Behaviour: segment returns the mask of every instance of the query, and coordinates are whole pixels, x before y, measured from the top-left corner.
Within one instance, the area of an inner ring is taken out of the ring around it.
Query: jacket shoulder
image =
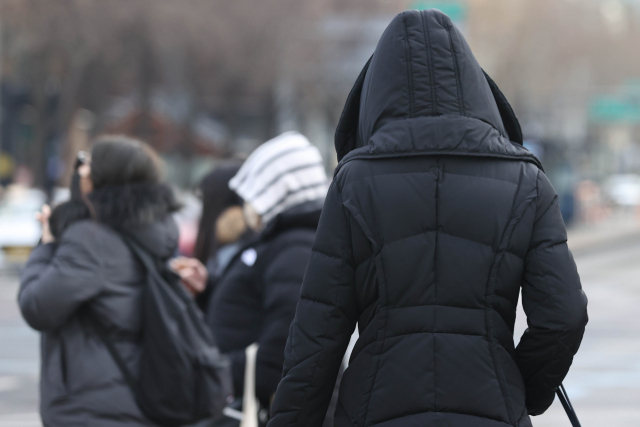
[[[316,231],[309,228],[294,228],[283,231],[267,241],[261,242],[256,245],[255,248],[259,253],[274,253],[274,255],[290,247],[301,246],[306,246],[311,247],[315,237]]]
[[[70,240],[88,240],[93,237],[105,237],[112,238],[117,237],[117,232],[107,226],[96,221],[87,219],[87,220],[78,221],[70,225],[65,231],[61,237],[61,241]]]
[[[342,193],[343,189],[354,183],[354,182],[376,173],[377,168],[374,163],[386,162],[386,159],[380,159],[373,161],[370,159],[365,158],[361,159],[357,158],[349,161],[340,166],[339,170],[335,175],[331,184],[332,188],[328,191],[336,190],[340,193]]]
[[[105,225],[92,220],[81,220],[69,226],[64,232],[60,239],[58,247],[67,245],[76,247],[80,250],[84,250],[94,254],[103,254],[110,251],[115,248],[119,253],[125,244],[116,231]]]

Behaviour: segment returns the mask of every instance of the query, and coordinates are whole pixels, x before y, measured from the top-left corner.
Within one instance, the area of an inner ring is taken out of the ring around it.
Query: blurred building
[[[251,1],[195,0],[187,6],[168,0],[135,0],[116,7],[112,2],[79,2],[65,7],[56,2],[40,2],[35,14],[27,2],[0,2],[0,52],[2,68],[0,147],[0,180],[6,184],[17,175],[44,189],[66,182],[72,157],[94,135],[104,131],[126,133],[149,141],[169,163],[169,178],[186,189],[223,158],[244,155],[275,134],[293,128],[301,131],[320,147],[330,170],[335,164],[333,134],[347,94],[392,16],[406,8],[440,8],[460,26],[482,66],[497,82],[518,113],[527,140],[538,147],[548,173],[560,193],[571,195],[578,182],[588,179],[599,185],[611,174],[640,172],[637,134],[638,83],[640,63],[633,41],[640,39],[640,2],[629,0],[281,0]]]

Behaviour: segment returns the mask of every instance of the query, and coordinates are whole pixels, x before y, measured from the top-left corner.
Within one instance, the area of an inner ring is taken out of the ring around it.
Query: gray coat
[[[19,297],[19,302],[24,318],[34,328],[42,332],[41,401],[41,413],[44,424],[48,426],[147,426],[152,425],[141,413],[117,366],[106,348],[84,317],[80,309],[86,307],[97,315],[104,324],[111,325],[110,334],[133,373],[137,372],[141,318],[139,309],[141,294],[145,282],[142,269],[119,234],[107,225],[91,220],[75,221],[67,228],[57,243],[41,245],[34,249],[23,273]],[[166,215],[164,219],[144,226],[130,227],[130,232],[137,241],[158,257],[169,258],[177,247],[178,229],[171,216]]]

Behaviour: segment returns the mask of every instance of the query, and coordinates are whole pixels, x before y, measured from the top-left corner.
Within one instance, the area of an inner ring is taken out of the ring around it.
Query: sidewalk
[[[568,229],[568,243],[571,250],[575,255],[582,255],[590,252],[607,250],[616,247],[625,246],[640,242],[640,221],[637,217],[627,214],[616,214],[607,220],[596,224],[579,224]]]
[[[569,245],[576,257],[584,288],[589,297],[590,322],[582,349],[577,356],[566,385],[584,426],[640,426],[640,410],[637,406],[640,396],[640,364],[638,364],[640,349],[636,309],[640,300],[639,290],[635,285],[640,277],[640,269],[635,261],[640,255],[640,222],[631,216],[619,215],[599,224],[582,224],[569,229]],[[37,333],[29,328],[21,318],[16,302],[18,280],[17,271],[0,273],[0,427],[41,427],[38,412],[39,337]],[[533,420],[534,426],[560,427],[569,425],[561,406],[556,402],[546,414]],[[520,306],[515,336],[517,341],[527,327],[526,320]]]
[[[16,301],[18,286],[18,278],[17,271],[0,270],[0,427],[37,427],[42,426],[38,412],[38,400],[39,350],[39,334],[27,326],[20,314]]]

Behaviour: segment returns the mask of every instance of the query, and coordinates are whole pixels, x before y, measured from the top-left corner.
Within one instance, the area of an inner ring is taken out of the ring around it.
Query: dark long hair
[[[179,209],[179,205],[175,200],[171,188],[161,183],[162,173],[162,163],[156,152],[144,142],[126,136],[114,135],[106,135],[95,138],[91,152],[91,176],[93,190],[88,196],[81,193],[78,169],[87,159],[80,154],[74,166],[71,187],[71,199],[54,208],[50,221],[52,233],[58,239],[67,227],[76,221],[89,218],[114,226],[123,226],[153,222]]]
[[[115,186],[127,184],[136,184],[140,183],[155,184],[160,182],[162,174],[162,163],[156,152],[148,145],[138,140],[126,136],[114,135],[105,135],[96,139],[91,152],[92,163],[91,168],[91,179],[95,190],[108,186]]]
[[[242,205],[242,200],[236,193],[229,189],[228,184],[230,180],[238,171],[240,167],[239,165],[233,165],[219,168],[208,174],[201,182],[199,188],[202,195],[203,206],[194,253],[195,257],[205,264],[210,257],[214,255],[219,247],[215,234],[215,224],[220,215],[229,207]]]

